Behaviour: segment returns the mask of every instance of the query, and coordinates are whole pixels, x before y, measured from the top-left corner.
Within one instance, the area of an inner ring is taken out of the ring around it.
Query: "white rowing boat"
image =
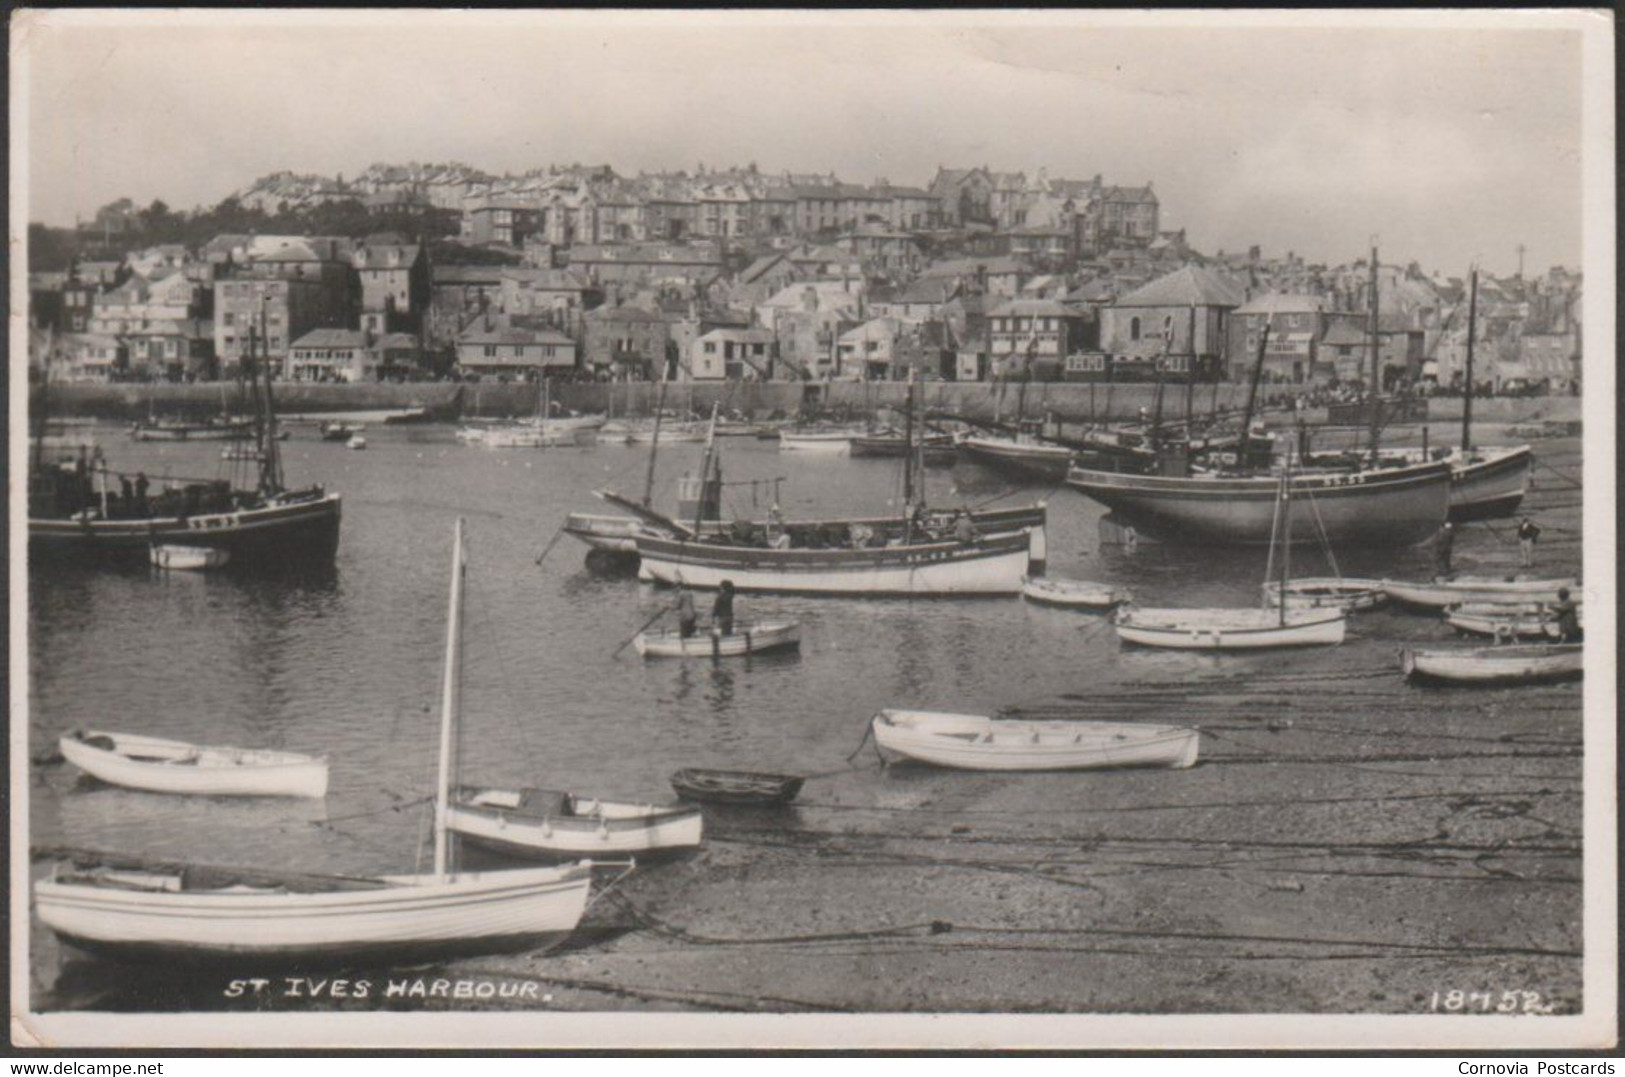
[[[1501,646],[1460,650],[1403,650],[1400,656],[1406,676],[1460,684],[1495,685],[1524,684],[1583,676],[1583,644],[1539,644]]]
[[[150,548],[149,558],[155,567],[174,570],[199,571],[226,566],[230,560],[230,550],[203,546],[191,546],[168,544],[160,544]]]
[[[64,759],[102,782],[152,792],[203,795],[325,797],[328,781],[327,758],[282,751],[201,746],[179,741],[131,734],[76,730],[60,738],[59,747]]]
[[[803,432],[781,431],[779,439],[779,451],[793,451],[817,453],[828,455],[848,455],[851,449],[852,441],[860,432],[859,431],[809,431]]]
[[[1196,728],[1099,722],[1047,722],[997,719],[976,715],[890,709],[881,711],[872,720],[873,735],[880,748],[911,759],[940,766],[976,770],[1050,770],[1145,766],[1187,768],[1197,761],[1200,737]]]
[[[1388,597],[1380,580],[1333,577],[1301,577],[1286,581],[1285,585],[1276,580],[1267,581],[1263,586],[1265,601],[1272,607],[1280,607],[1283,593],[1290,608],[1337,608],[1349,612],[1369,610],[1385,603]]]
[[[1125,590],[1105,584],[1087,581],[1056,578],[1025,576],[1022,580],[1022,596],[1028,600],[1040,604],[1065,608],[1106,611],[1131,600],[1131,595]]]
[[[792,622],[737,623],[730,635],[724,635],[714,629],[685,637],[677,630],[650,630],[640,633],[634,640],[634,647],[643,657],[704,657],[713,658],[746,655],[799,647],[799,625]]]
[[[1465,609],[1452,608],[1446,611],[1445,622],[1459,632],[1501,639],[1524,639],[1560,641],[1561,636],[1555,615],[1539,609],[1521,613],[1490,609],[1478,606],[1479,612],[1469,612]],[[1582,613],[1577,610],[1577,618],[1583,627]]]
[[[358,878],[267,873],[259,870],[136,872],[108,866],[87,870],[75,866],[38,881],[34,888],[35,908],[45,926],[79,948],[168,963],[245,960],[310,966],[365,962],[417,963],[442,954],[484,953],[557,944],[574,930],[584,913],[592,877],[592,862],[526,870],[467,873],[452,868],[445,819],[458,699],[464,556],[461,519],[456,530],[442,710],[440,770],[434,832],[434,871],[430,874]]]
[[[1408,605],[1436,609],[1465,603],[1528,602],[1554,603],[1559,601],[1558,591],[1562,589],[1577,590],[1578,581],[1570,578],[1529,579],[1458,576],[1451,579],[1428,582],[1383,579],[1382,587],[1391,598]]]
[[[533,789],[516,790],[460,788],[448,809],[447,826],[466,840],[507,854],[529,858],[558,858],[674,852],[699,846],[704,822],[700,810],[684,806],[625,803],[582,797],[567,792]]]
[[[1232,609],[1226,608],[1127,608],[1119,609],[1115,623],[1116,632],[1124,642],[1163,648],[1209,650],[1238,650],[1342,643],[1346,633],[1346,615],[1341,608]]]

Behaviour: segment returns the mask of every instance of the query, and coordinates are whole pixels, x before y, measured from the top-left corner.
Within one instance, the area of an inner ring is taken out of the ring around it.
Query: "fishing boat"
[[[1017,477],[1058,484],[1066,480],[1076,451],[1072,448],[1045,440],[1039,433],[1041,423],[1034,419],[1023,423],[1017,433],[1011,436],[973,435],[962,438],[959,448],[972,460]]]
[[[764,653],[777,650],[798,648],[800,643],[799,625],[792,622],[737,623],[730,635],[722,635],[719,631],[701,632],[685,637],[677,630],[645,630],[635,637],[634,646],[638,654],[647,657],[700,657],[715,658]]]
[[[150,420],[133,424],[130,429],[131,439],[143,441],[192,441],[215,440],[243,440],[254,436],[254,420],[246,418],[232,418],[197,422],[168,419]]]
[[[58,744],[64,759],[93,777],[112,785],[153,792],[202,795],[325,797],[328,783],[327,758],[283,751],[201,746],[179,741],[132,734],[76,730],[61,737]]]
[[[635,556],[637,552],[636,538],[647,526],[640,519],[606,514],[572,513],[567,516],[563,529],[568,534],[595,549],[602,549]]]
[[[1411,466],[1427,463],[1443,463],[1450,468],[1448,520],[1455,523],[1512,516],[1526,494],[1534,464],[1533,449],[1527,445],[1513,446],[1427,449],[1419,448],[1383,449],[1378,461],[1387,466]],[[1356,454],[1342,453],[1312,453],[1305,459],[1309,465],[1331,466],[1354,459]]]
[[[1493,686],[1524,684],[1583,677],[1583,643],[1559,644],[1511,645],[1459,650],[1415,650],[1407,648],[1401,652],[1401,663],[1406,676],[1414,679],[1466,685]]]
[[[1342,605],[1306,608],[1283,602],[1271,608],[1149,608],[1123,607],[1114,620],[1119,638],[1128,643],[1154,647],[1193,650],[1238,650],[1342,643],[1346,632],[1346,610]],[[1279,594],[1289,594],[1292,508],[1290,469],[1278,478],[1274,534],[1264,579],[1275,578]]]
[[[29,474],[28,507],[29,552],[31,559],[116,557],[146,558],[152,545],[198,546],[227,551],[235,565],[257,567],[306,566],[334,561],[340,534],[341,498],[318,485],[290,491],[283,482],[270,363],[256,357],[254,341],[264,336],[251,327],[245,388],[253,408],[257,479],[252,488],[234,487],[232,479],[176,479],[155,496],[127,498],[110,488],[121,479],[145,486],[145,475],[111,472],[101,460],[93,468],[83,455],[75,461],[48,463],[36,446]]]
[[[1450,579],[1425,582],[1384,579],[1381,586],[1393,600],[1415,607],[1441,610],[1449,606],[1467,603],[1557,603],[1559,590],[1578,591],[1579,583],[1572,578],[1519,579],[1515,577],[1499,578],[1472,576],[1456,576]]]
[[[907,441],[901,432],[890,431],[852,436],[850,442],[850,455],[855,458],[899,458],[907,455]],[[958,445],[952,434],[936,434],[921,439],[919,449],[926,467],[952,466],[957,461]]]
[[[797,775],[698,768],[685,768],[672,773],[670,781],[679,798],[732,805],[769,806],[783,805],[795,799],[806,778]]]
[[[190,571],[202,571],[226,566],[230,561],[230,550],[201,546],[172,545],[160,544],[151,547],[149,555],[152,566],[163,569]]]
[[[1050,722],[996,719],[977,715],[887,709],[873,717],[871,728],[878,747],[912,760],[945,767],[974,770],[1058,770],[1133,767],[1189,768],[1197,762],[1200,735],[1195,728],[1103,722]]]
[[[673,853],[698,847],[702,838],[703,818],[699,810],[682,806],[616,802],[556,790],[459,787],[448,811],[447,826],[466,841],[514,856],[543,859],[636,854]]]
[[[586,909],[593,862],[514,871],[462,872],[453,865],[446,821],[458,706],[464,557],[462,523],[456,528],[441,721],[439,776],[436,789],[433,872],[425,874],[358,877],[170,864],[157,868],[129,857],[103,857],[62,866],[34,884],[34,905],[42,923],[65,941],[82,949],[169,964],[246,961],[304,967],[365,962],[417,963],[441,955],[486,953],[555,945],[574,931]]]
[[[1042,577],[1024,577],[1022,581],[1022,595],[1026,600],[1040,604],[1065,608],[1106,611],[1132,599],[1127,591],[1107,584],[1076,580]]]
[[[1276,580],[1266,581],[1263,586],[1265,601],[1271,608],[1281,605],[1284,597],[1287,605],[1297,608],[1338,608],[1348,612],[1363,611],[1373,609],[1385,603],[1388,597],[1380,580],[1336,577],[1300,577],[1283,582]]]
[[[779,438],[779,451],[791,451],[829,455],[846,455],[850,453],[853,440],[857,435],[854,431],[799,431],[787,429],[781,432]]]

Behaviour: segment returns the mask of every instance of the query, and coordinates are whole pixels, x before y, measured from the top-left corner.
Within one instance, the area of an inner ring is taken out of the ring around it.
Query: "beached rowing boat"
[[[1583,644],[1565,644],[1512,645],[1459,650],[1403,650],[1401,654],[1402,668],[1408,677],[1458,684],[1485,685],[1504,685],[1534,683],[1583,676]]]
[[[1466,603],[1523,602],[1557,603],[1559,589],[1578,589],[1578,582],[1572,578],[1529,579],[1457,576],[1450,579],[1425,582],[1384,579],[1381,586],[1391,598],[1407,605],[1435,609]]]
[[[1106,611],[1132,599],[1126,590],[1106,584],[1087,581],[1042,577],[1024,577],[1022,581],[1022,594],[1027,600],[1040,604],[1072,609]]]
[[[1186,768],[1196,763],[1199,747],[1199,732],[1192,728],[1100,722],[1047,722],[997,719],[976,715],[887,709],[872,719],[872,732],[879,747],[914,760],[940,766],[976,770],[1051,770],[1143,766]]]
[[[546,859],[568,859],[583,855],[638,854],[679,851],[700,845],[703,823],[699,810],[679,806],[616,802],[579,796],[568,792],[536,789],[502,789],[458,788],[447,811],[447,827],[467,841],[515,856]]]
[[[64,759],[99,780],[124,787],[153,792],[200,795],[275,796],[322,798],[326,793],[328,777],[327,758],[283,751],[201,746],[179,741],[132,734],[76,730],[60,738],[59,747]]]
[[[684,799],[735,805],[772,806],[786,804],[797,796],[805,780],[802,776],[771,773],[695,768],[684,768],[673,773],[670,780],[675,791]]]

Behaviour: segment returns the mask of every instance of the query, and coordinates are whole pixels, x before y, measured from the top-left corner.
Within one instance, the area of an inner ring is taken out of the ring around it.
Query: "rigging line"
[[[1305,492],[1311,505],[1323,547],[1335,577],[1342,579],[1341,571],[1336,561],[1335,554],[1315,498],[1312,491],[1306,488]]]

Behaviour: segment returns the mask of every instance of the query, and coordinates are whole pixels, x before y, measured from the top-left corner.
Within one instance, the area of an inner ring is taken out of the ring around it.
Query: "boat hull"
[[[851,454],[853,435],[847,434],[802,434],[780,433],[779,446],[781,453],[790,451],[828,455],[846,455]]]
[[[570,513],[563,528],[566,533],[593,548],[635,555],[637,551],[636,536],[645,530],[644,524],[634,518],[601,514]]]
[[[1130,599],[1128,593],[1105,584],[1072,580],[1023,578],[1022,596],[1030,602],[1060,608],[1107,611]]]
[[[227,426],[173,427],[175,428],[137,426],[129,432],[132,439],[142,441],[199,441],[244,440],[252,438],[254,434],[252,424]]]
[[[1402,651],[1402,666],[1407,676],[1413,679],[1453,684],[1494,686],[1523,684],[1572,679],[1583,676],[1583,644],[1552,644],[1548,645],[1491,647],[1468,650]]]
[[[1553,604],[1560,600],[1557,593],[1560,589],[1578,590],[1578,582],[1572,579],[1525,580],[1504,580],[1459,578],[1430,582],[1382,580],[1383,590],[1394,600],[1410,606],[1429,609],[1443,609],[1448,606],[1469,603],[1534,603]]]
[[[715,631],[702,632],[686,638],[676,631],[647,631],[639,634],[633,642],[637,652],[644,657],[711,658],[729,657],[799,648],[799,626],[791,623],[736,624],[733,633],[725,636]]]
[[[203,748],[180,742],[144,737],[93,731],[86,735],[111,740],[122,751],[140,754],[154,762],[131,758],[117,750],[107,750],[68,735],[59,739],[59,748],[64,759],[93,777],[109,784],[150,792],[191,795],[242,796],[325,797],[328,783],[328,763],[325,758],[230,748]]]
[[[464,874],[447,883],[434,876],[384,877],[376,888],[313,893],[261,891],[191,892],[130,891],[51,879],[40,879],[34,887],[35,909],[45,926],[76,947],[125,959],[189,964],[252,960],[310,965],[417,958],[455,953],[485,953],[556,944],[574,930],[585,909],[591,878],[590,864],[555,868]]]
[[[904,547],[853,550],[775,549],[723,546],[639,535],[640,579],[712,590],[728,579],[737,590],[780,593],[927,596],[1019,594],[1022,578],[1029,570],[1029,550],[1037,533],[1024,531],[987,537],[969,545],[943,542]]]
[[[1195,764],[1200,749],[1197,729],[1094,722],[1037,722],[997,720],[981,716],[884,710],[870,724],[878,747],[919,762],[958,769],[999,771],[1069,770],[1126,767],[1159,767],[1186,768]]]
[[[1246,610],[1133,609],[1120,612],[1114,626],[1122,641],[1143,646],[1187,650],[1245,650],[1342,643],[1346,633],[1346,620],[1342,610],[1286,610],[1286,624],[1282,624],[1276,611]]]
[[[676,852],[697,847],[702,840],[703,818],[698,809],[683,807],[628,806],[606,805],[609,809],[624,808],[629,814],[579,814],[532,815],[521,810],[472,804],[469,796],[460,796],[447,809],[447,828],[469,842],[512,856],[543,860],[572,859],[589,854],[602,857]]]
[[[1284,592],[1287,606],[1293,609],[1341,609],[1347,612],[1366,611],[1386,603],[1388,597],[1379,580],[1372,580],[1332,577],[1302,577],[1289,580]],[[1266,602],[1272,607],[1279,607],[1282,603],[1283,589],[1278,581],[1269,581],[1262,586]]]
[[[223,513],[202,513],[188,517],[160,517],[114,520],[29,518],[29,552],[33,558],[128,555],[145,559],[152,545],[198,546],[227,551],[234,565],[297,565],[316,561],[331,562],[336,555],[340,531],[341,495],[321,494],[305,498],[289,499],[266,507]]]
[[[1073,456],[1073,451],[1064,447],[1026,444],[995,439],[965,438],[960,444],[960,449],[971,459],[1001,472],[1023,478],[1058,484],[1066,480]]]
[[[1274,529],[1279,480],[1272,476],[1226,478],[1144,476],[1072,468],[1067,477],[1067,485],[1102,504],[1139,529],[1166,541],[1267,547]],[[1309,504],[1310,510],[1290,513],[1292,542],[1319,542],[1323,525],[1328,542],[1369,546],[1410,546],[1430,538],[1446,521],[1449,508],[1449,470],[1446,464],[1435,464],[1359,473],[1293,474],[1291,496],[1294,504]]]
[[[805,780],[803,776],[685,768],[674,773],[670,780],[674,790],[681,798],[732,805],[771,806],[787,804],[797,796]]]

